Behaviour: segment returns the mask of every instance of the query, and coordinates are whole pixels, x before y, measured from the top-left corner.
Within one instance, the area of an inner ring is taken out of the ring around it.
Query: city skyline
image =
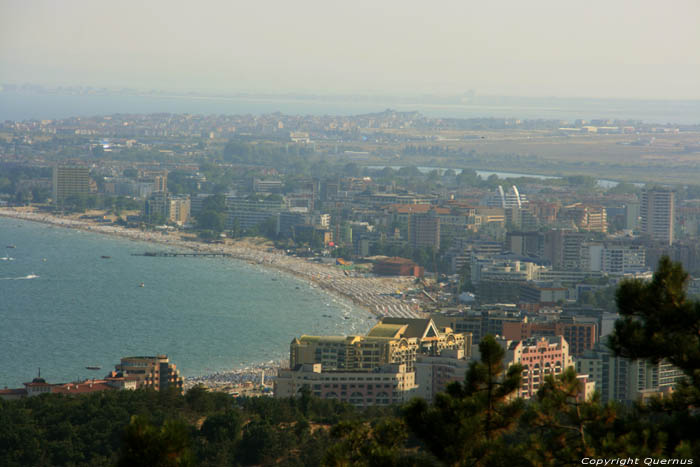
[[[700,2],[681,0],[665,5],[647,0],[564,2],[554,0],[479,2],[395,0],[346,2],[209,0],[181,1],[0,0],[0,343],[0,465],[214,466],[219,465],[453,465],[692,465],[700,455],[700,325],[700,43]]]

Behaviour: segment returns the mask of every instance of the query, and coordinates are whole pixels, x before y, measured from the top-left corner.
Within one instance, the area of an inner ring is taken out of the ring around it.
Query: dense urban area
[[[0,390],[0,465],[272,465],[568,465],[601,458],[618,459],[616,464],[691,463],[700,450],[697,404],[700,400],[700,305],[692,298],[700,295],[700,185],[691,184],[700,172],[700,126],[601,120],[579,121],[429,118],[418,113],[389,111],[353,116],[122,114],[68,119],[0,123],[0,215],[166,244],[145,255],[223,255],[293,274],[366,308],[376,319],[367,334],[344,336],[302,335],[276,346],[289,347],[289,361],[254,371],[183,378],[166,355],[124,357],[105,378],[70,382],[48,382],[39,375],[21,388]],[[10,244],[1,260],[11,260]]]

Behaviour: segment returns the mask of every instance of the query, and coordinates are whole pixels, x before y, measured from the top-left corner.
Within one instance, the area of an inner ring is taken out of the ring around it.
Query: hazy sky
[[[187,2],[172,0],[0,0],[0,83],[30,82],[49,85],[83,85],[208,91],[331,92],[453,93],[472,89],[481,94],[577,97],[683,98],[700,99],[700,4],[699,0],[594,0],[580,1],[558,0],[458,0],[454,1],[336,0],[192,0]]]

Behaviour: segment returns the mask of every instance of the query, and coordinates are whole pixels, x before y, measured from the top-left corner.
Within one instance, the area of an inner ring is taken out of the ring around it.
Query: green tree
[[[522,399],[511,399],[520,384],[522,367],[516,364],[506,370],[503,366],[504,350],[490,334],[479,343],[481,359],[477,362],[472,362],[463,383],[456,382],[449,385],[446,392],[437,395],[432,406],[422,399],[414,399],[404,409],[404,417],[408,426],[415,436],[424,443],[429,452],[446,464],[451,466],[486,465],[513,454],[514,447],[505,443],[504,435],[513,431],[523,410]]]
[[[24,190],[18,190],[15,194],[14,198],[14,202],[22,205],[28,202],[29,198],[30,200],[29,192]]]
[[[529,433],[528,442],[527,457],[534,465],[545,466],[574,465],[582,458],[596,455],[588,425],[606,420],[614,420],[615,414],[611,407],[601,407],[597,399],[590,401],[581,400],[582,387],[574,368],[568,368],[559,376],[548,375],[545,380],[535,399],[521,419],[521,423],[525,431]]]
[[[240,460],[246,465],[271,464],[281,453],[279,432],[266,420],[254,420],[249,423],[245,429],[237,452]]]
[[[229,233],[230,237],[233,238],[237,238],[241,236],[242,234],[242,230],[241,228],[239,219],[235,216],[232,223],[232,227]]]
[[[458,294],[459,293],[466,291],[472,292],[474,289],[471,279],[471,267],[470,263],[465,263],[460,270],[459,273]]]
[[[386,418],[373,425],[362,421],[337,423],[331,430],[331,437],[339,441],[326,451],[323,460],[323,465],[336,467],[345,466],[380,466],[421,465],[418,463],[410,460],[403,447],[407,438],[407,431],[403,420],[392,418]]]
[[[226,212],[226,207],[225,196],[219,193],[211,196],[207,196],[202,203],[202,210],[205,211],[211,210],[220,213]]]
[[[127,467],[178,467],[195,465],[191,449],[191,440],[188,427],[184,422],[177,420],[168,420],[160,428],[154,425],[144,416],[133,416],[124,433],[122,449],[117,465]]]
[[[651,282],[646,283],[640,280],[623,281],[617,292],[616,299],[621,318],[615,323],[615,332],[610,336],[609,344],[616,354],[631,359],[644,359],[655,363],[661,360],[666,360],[681,369],[687,376],[694,387],[700,390],[700,302],[689,300],[686,295],[686,288],[689,276],[683,269],[681,263],[674,263],[667,257],[663,257]]]
[[[208,441],[213,443],[227,441],[236,441],[240,439],[243,425],[243,420],[239,411],[235,410],[230,410],[224,413],[212,415],[207,418],[202,425],[200,432]]]
[[[612,286],[607,287],[601,287],[588,291],[582,292],[578,299],[579,303],[596,307],[601,308],[607,311],[615,312],[616,310],[615,298],[617,291],[616,287]]]
[[[196,216],[197,224],[197,228],[201,230],[208,230],[213,232],[217,235],[224,231],[226,219],[226,210],[225,197],[221,194],[215,194],[204,199],[201,212]]]
[[[50,190],[47,188],[38,187],[34,187],[31,191],[32,191],[32,202],[37,203],[45,203],[48,199],[50,195]]]
[[[210,413],[214,408],[212,399],[209,397],[207,389],[201,385],[196,385],[187,391],[185,395],[185,401],[188,407],[195,412],[204,413]]]
[[[218,234],[224,230],[225,226],[225,217],[223,213],[217,212],[213,210],[206,210],[201,212],[197,216],[197,228],[203,230],[209,230],[214,232]]]
[[[617,292],[616,299],[621,317],[615,324],[615,331],[609,338],[608,346],[619,356],[651,362],[667,361],[684,372],[686,378],[678,385],[671,398],[654,400],[646,407],[642,407],[655,427],[660,425],[668,438],[666,455],[700,458],[700,417],[696,408],[700,402],[700,302],[688,299],[686,295],[686,288],[689,277],[680,263],[674,263],[667,257],[662,257],[651,282],[631,280],[622,283]]]
[[[260,223],[257,227],[258,233],[270,239],[275,239],[277,236],[277,219],[273,216]]]

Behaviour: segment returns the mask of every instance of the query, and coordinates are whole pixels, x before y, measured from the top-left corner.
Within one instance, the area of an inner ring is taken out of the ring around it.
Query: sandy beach
[[[283,251],[270,249],[268,245],[259,244],[246,239],[227,244],[211,244],[184,239],[176,232],[144,231],[69,217],[60,217],[44,213],[24,209],[0,208],[0,217],[5,217],[43,223],[60,227],[81,230],[167,246],[180,251],[223,253],[235,259],[290,274],[307,281],[313,286],[348,299],[378,316],[390,316],[411,318],[424,316],[417,304],[400,300],[394,296],[397,292],[413,287],[413,277],[375,277],[370,275],[344,271],[332,265],[313,262],[306,259],[286,255]],[[201,384],[211,387],[216,387],[258,380],[262,370],[267,370],[267,374],[272,378],[277,373],[271,369],[278,367],[279,362],[272,364],[258,365],[251,368],[227,371],[188,379],[188,385]]]
[[[280,250],[272,250],[267,246],[260,246],[246,239],[228,244],[212,244],[183,239],[177,232],[144,231],[68,217],[60,217],[34,211],[0,208],[0,216],[45,223],[66,228],[78,229],[107,235],[111,235],[138,241],[149,242],[190,251],[218,253],[223,253],[235,259],[246,261],[253,264],[291,274],[308,281],[313,285],[351,300],[356,304],[365,308],[378,316],[387,316],[416,318],[424,316],[417,304],[405,302],[391,295],[412,287],[414,278],[410,277],[379,277],[351,272],[346,272],[332,265],[314,262],[302,258],[289,256]]]

